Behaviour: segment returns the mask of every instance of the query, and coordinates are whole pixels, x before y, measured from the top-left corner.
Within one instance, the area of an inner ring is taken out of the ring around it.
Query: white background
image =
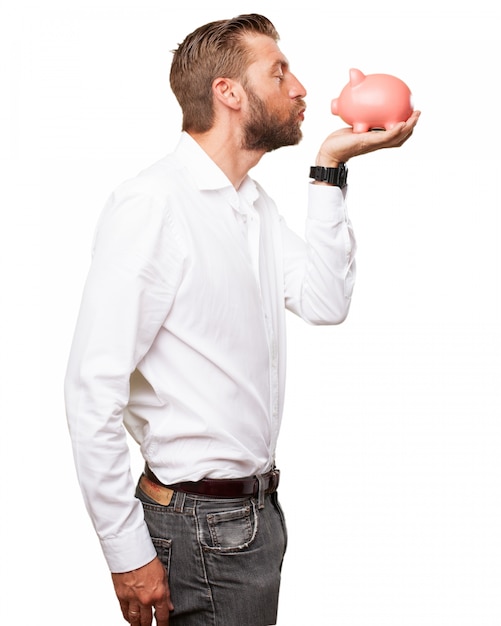
[[[249,12],[264,12],[276,25],[293,70],[309,91],[303,143],[266,156],[252,174],[268,189],[292,228],[303,230],[308,168],[324,135],[343,124],[330,114],[330,101],[347,84],[349,67],[397,75],[410,85],[422,116],[412,139],[401,149],[364,156],[350,161],[349,205],[358,240],[358,278],[350,316],[342,326],[313,328],[289,316],[289,386],[278,460],[282,473],[281,497],[289,525],[289,548],[284,568],[279,625],[392,626],[499,626],[501,622],[501,392],[500,252],[499,59],[500,12],[495,2],[342,2],[307,3],[218,1],[197,5],[156,0],[51,0],[2,3],[0,21],[1,309],[1,397],[3,433],[0,444],[4,483],[2,569],[7,574],[8,592],[3,594],[1,623],[115,626],[123,623],[107,569],[76,484],[64,414],[62,383],[97,217],[109,193],[116,185],[171,150],[177,141],[182,116],[167,83],[172,49],[201,23]]]

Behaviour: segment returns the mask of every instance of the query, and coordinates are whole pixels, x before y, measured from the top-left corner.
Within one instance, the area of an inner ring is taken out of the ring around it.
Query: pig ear
[[[361,83],[365,79],[365,75],[359,70],[354,68],[351,68],[349,73],[350,77],[350,85],[353,87]]]

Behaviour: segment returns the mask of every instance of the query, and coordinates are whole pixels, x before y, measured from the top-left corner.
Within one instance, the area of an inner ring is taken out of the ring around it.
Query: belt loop
[[[186,495],[184,492],[176,491],[175,494],[174,507],[174,511],[177,513],[182,513],[184,509],[186,497]]]
[[[265,484],[265,480],[262,474],[258,474],[260,475],[257,475],[258,485],[258,509],[260,510],[264,508],[265,493],[266,489]]]

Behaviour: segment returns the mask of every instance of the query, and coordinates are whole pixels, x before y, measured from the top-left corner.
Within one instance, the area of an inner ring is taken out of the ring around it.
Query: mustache
[[[307,106],[305,101],[303,99],[299,99],[295,101],[296,107],[294,108],[296,108],[298,112],[302,110],[306,109]]]

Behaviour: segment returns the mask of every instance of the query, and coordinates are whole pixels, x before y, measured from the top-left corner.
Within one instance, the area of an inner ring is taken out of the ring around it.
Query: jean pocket
[[[172,540],[161,538],[156,537],[152,537],[152,542],[156,550],[158,557],[164,566],[167,572],[169,572],[170,566],[171,552],[172,544]]]
[[[252,500],[242,507],[221,511],[206,513],[207,535],[204,548],[221,552],[236,552],[241,551],[249,547],[256,537],[259,519],[255,504]]]

